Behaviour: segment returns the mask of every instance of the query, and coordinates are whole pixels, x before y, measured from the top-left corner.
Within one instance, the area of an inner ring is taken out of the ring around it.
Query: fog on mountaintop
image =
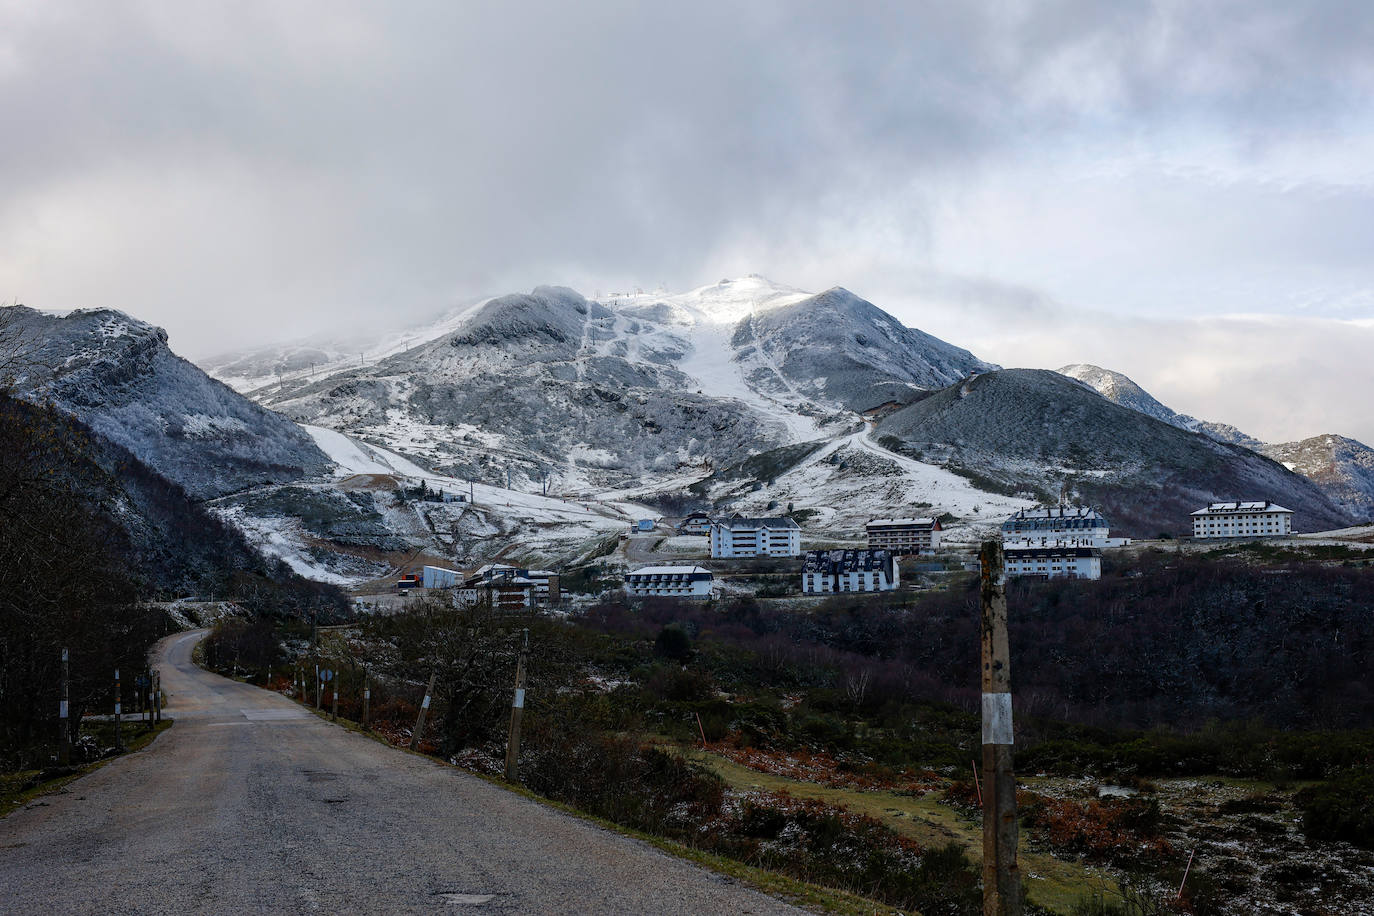
[[[42,308],[113,307],[168,329],[174,348],[195,357],[319,334],[345,339],[414,324],[474,299],[559,283],[595,299],[598,289],[686,289],[755,270],[814,291],[842,284],[910,325],[1000,364],[1048,367],[1084,361],[1121,369],[1188,414],[1223,418],[1272,441],[1337,429],[1374,441],[1374,421],[1340,391],[1370,389],[1374,266],[1368,259],[1374,84],[1367,53],[1374,19],[1362,6],[1332,1],[1295,7],[1278,3],[1176,9],[1166,4],[852,8],[809,2],[632,6],[604,2],[485,7],[434,2],[389,6],[245,3],[217,8],[105,3],[72,15],[50,5],[9,5],[0,16],[0,112],[25,138],[0,152],[0,298]],[[1283,390],[1282,404],[1254,392]]]

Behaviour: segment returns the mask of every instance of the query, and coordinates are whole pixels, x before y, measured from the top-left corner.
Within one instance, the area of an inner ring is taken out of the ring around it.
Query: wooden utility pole
[[[512,782],[518,781],[518,762],[520,739],[520,731],[524,705],[529,644],[528,629],[522,629],[522,642],[517,665],[516,680],[513,699],[505,767],[505,778]]]
[[[999,540],[983,542],[980,555],[982,731],[982,746],[985,787],[983,793],[983,916],[1021,916],[1023,909],[1021,895],[1021,878],[1017,861],[1018,829],[1013,768],[1013,732],[1006,602],[1002,546]]]
[[[65,766],[70,764],[69,697],[69,650],[64,647],[61,651],[61,659],[59,693],[59,736],[58,759],[59,764]]]
[[[332,680],[332,706],[331,717],[333,721],[337,721],[338,697],[338,683],[337,678]]]
[[[121,727],[121,687],[119,670],[115,668],[114,677],[114,736],[116,749],[120,751],[124,750]]]
[[[365,731],[368,727],[370,712],[370,672],[365,670],[365,676],[363,696],[363,705],[361,726]]]
[[[155,671],[154,676],[154,696],[153,694],[155,722],[160,724],[162,716],[163,701],[163,697],[160,684],[160,671]]]
[[[417,749],[422,735],[438,672],[431,674],[418,715],[410,746],[412,750]]]

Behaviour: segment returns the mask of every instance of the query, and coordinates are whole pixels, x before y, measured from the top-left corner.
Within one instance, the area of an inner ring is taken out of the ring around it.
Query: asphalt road
[[[519,796],[451,767],[390,748],[322,721],[281,696],[204,672],[189,659],[200,632],[175,635],[159,644],[157,656],[175,725],[146,749],[118,760],[0,821],[0,913],[70,914],[303,913],[490,913],[795,914],[802,911],[654,849]]]

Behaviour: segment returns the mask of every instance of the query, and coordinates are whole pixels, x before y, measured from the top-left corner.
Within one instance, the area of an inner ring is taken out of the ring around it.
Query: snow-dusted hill
[[[876,427],[880,442],[925,461],[935,461],[962,472],[986,489],[1033,492],[1050,501],[1066,488],[1074,499],[1104,509],[1113,523],[1135,537],[1191,532],[1190,512],[1212,500],[1224,498],[1269,499],[1298,509],[1294,530],[1324,530],[1348,524],[1351,516],[1312,482],[1247,449],[1194,434],[1104,398],[1095,391],[1054,371],[1017,369],[984,374],[926,397],[883,418]]]
[[[1058,368],[1059,373],[1084,383],[1111,401],[1185,430],[1202,433],[1217,441],[1241,446],[1259,451],[1264,443],[1228,424],[1200,420],[1191,416],[1178,413],[1160,402],[1124,374],[1089,364],[1074,364]]]
[[[1068,489],[1113,510],[1119,523],[1143,535],[1181,526],[1195,503],[1245,494],[1303,502],[1308,524],[1345,523],[1345,515],[1307,482],[1259,456],[1188,432],[1228,437],[1155,401],[1126,377],[1090,366],[1064,368],[1083,385],[1050,373],[1003,373],[968,352],[899,323],[876,306],[838,287],[817,295],[750,276],[679,293],[622,293],[590,300],[570,289],[551,287],[472,303],[426,326],[399,332],[359,359],[344,353],[321,369],[283,373],[250,392],[256,400],[305,424],[343,471],[328,487],[351,490],[347,506],[334,493],[319,496],[316,511],[298,505],[295,516],[319,518],[312,536],[338,543],[373,524],[442,555],[476,556],[498,544],[541,557],[571,556],[644,509],[613,505],[619,500],[646,503],[669,515],[694,508],[755,513],[794,511],[810,542],[861,540],[864,521],[879,515],[944,515],[954,539],[979,537],[1009,512]],[[387,489],[422,479],[456,488],[475,481],[482,510],[402,506]],[[248,389],[280,350],[221,361],[216,369]],[[266,519],[281,513],[281,499],[229,499],[223,510]],[[553,494],[562,508],[523,506],[521,494]],[[959,410],[971,392],[986,410]],[[1164,429],[1138,429],[1145,413]]]
[[[1313,481],[1330,500],[1347,511],[1356,520],[1374,518],[1374,450],[1355,440],[1332,434],[1326,434],[1295,442],[1271,444],[1256,439],[1227,424],[1204,421],[1174,411],[1161,403],[1125,375],[1093,365],[1078,364],[1063,367],[1057,372],[1082,382],[1113,402],[1185,430],[1201,433],[1219,442],[1242,446],[1279,462],[1289,469]]]
[[[355,365],[259,388],[251,394],[262,403],[296,419],[384,442],[457,477],[542,487],[547,479],[559,491],[594,491],[689,475],[702,476],[761,451],[799,442],[828,439],[853,430],[856,411],[944,384],[990,367],[970,354],[896,322],[878,308],[840,289],[816,296],[749,276],[675,295],[632,293],[591,301],[571,290],[547,287],[487,301],[433,327],[412,332],[418,343],[366,366]],[[254,364],[244,357],[228,365]]]
[[[77,418],[195,496],[205,498],[264,484],[285,482],[325,471],[328,461],[304,432],[285,418],[246,399],[169,350],[165,331],[114,310],[79,310],[60,316],[18,306],[5,309],[4,323],[24,344],[22,370],[15,383],[15,392],[28,399],[48,401]]]
[[[1264,445],[1262,453],[1319,484],[1333,499],[1348,509],[1355,519],[1374,521],[1374,450],[1358,441],[1337,435],[1326,434],[1295,442]]]

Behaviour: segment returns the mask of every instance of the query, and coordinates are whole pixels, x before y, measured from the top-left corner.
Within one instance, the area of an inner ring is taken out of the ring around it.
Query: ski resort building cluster
[[[470,573],[440,567],[424,566],[420,573],[405,574],[395,583],[402,593],[417,589],[441,591],[449,593],[457,605],[483,606],[498,610],[512,611],[527,608],[557,606],[563,600],[559,573],[547,570],[529,569],[500,564],[487,564]]]
[[[1100,579],[1102,548],[1122,546],[1130,543],[1129,539],[1110,537],[1109,523],[1101,513],[1091,508],[1060,505],[1020,510],[1002,523],[1005,574],[1010,577],[1069,578]]]

